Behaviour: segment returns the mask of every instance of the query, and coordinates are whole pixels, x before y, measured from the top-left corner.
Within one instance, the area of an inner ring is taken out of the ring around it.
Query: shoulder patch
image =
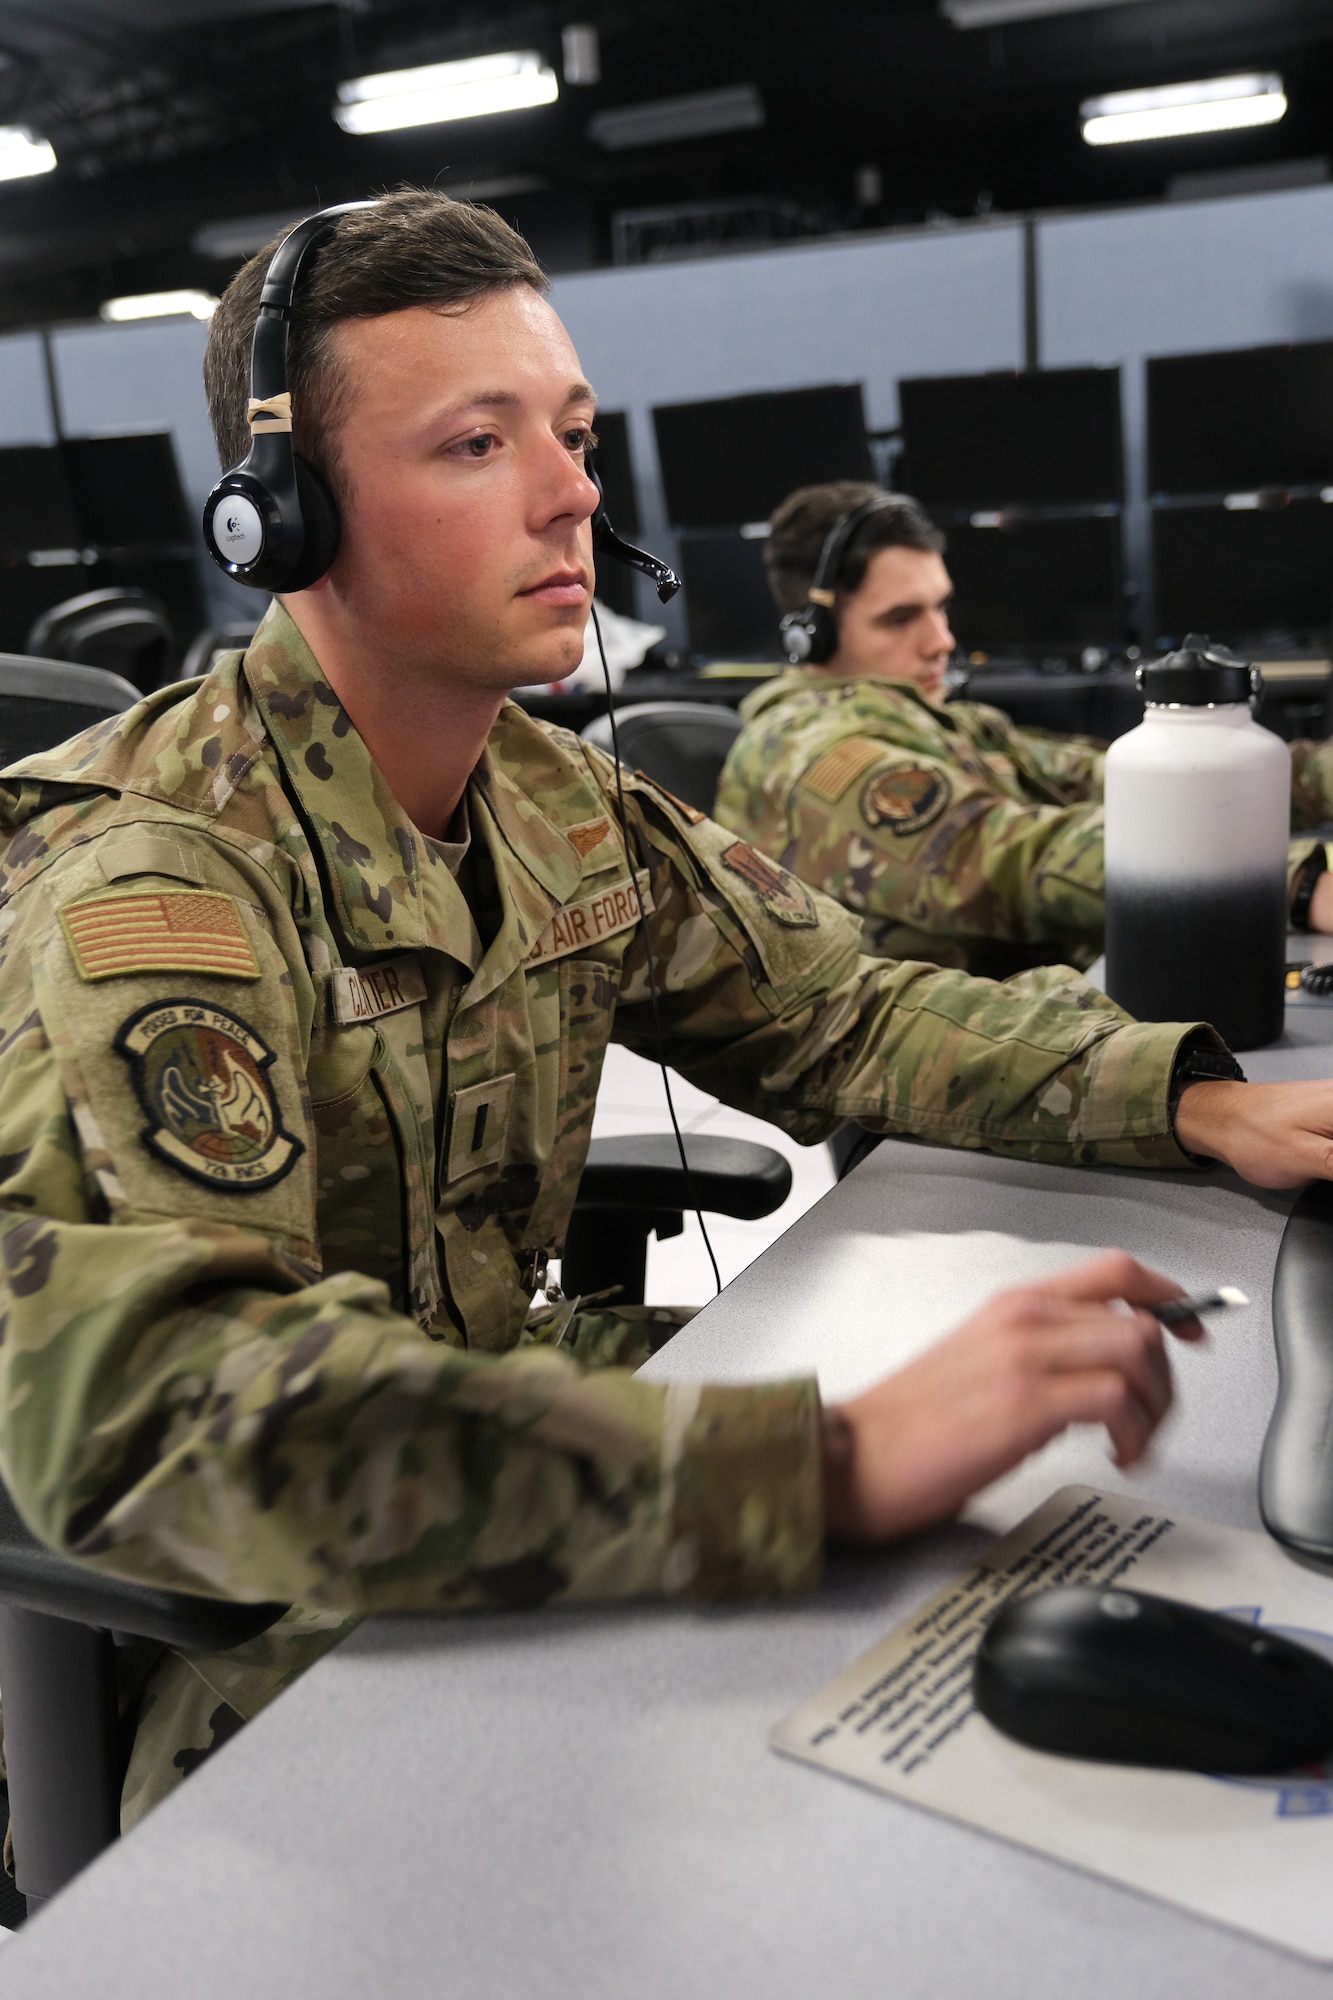
[[[922,831],[944,812],[953,796],[948,775],[942,770],[916,766],[897,766],[870,778],[861,795],[862,815],[870,826],[886,825],[895,835],[906,836]]]
[[[149,1122],[139,1136],[151,1152],[194,1180],[237,1192],[261,1191],[284,1178],[304,1150],[302,1143],[284,1130],[268,1071],[276,1055],[245,1021],[230,1011],[191,997],[151,1003],[128,1016],[115,1035],[114,1047],[131,1065],[135,1093]]]
[[[60,920],[78,975],[87,982],[146,972],[189,971],[251,981],[261,977],[261,968],[235,899],[222,893],[173,889],[132,892],[72,903],[60,912]]]
[[[802,789],[812,792],[827,803],[836,804],[868,766],[882,758],[885,745],[862,738],[849,738],[838,743],[818,758],[799,780]]]
[[[772,917],[789,928],[817,928],[819,919],[813,899],[805,885],[747,843],[737,842],[726,848],[721,857],[723,865],[746,881]]]

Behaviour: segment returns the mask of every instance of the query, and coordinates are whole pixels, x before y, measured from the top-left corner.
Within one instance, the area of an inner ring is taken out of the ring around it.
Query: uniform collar
[[[854,691],[862,698],[880,702],[884,707],[895,707],[904,700],[949,723],[945,705],[928,697],[916,682],[891,680],[871,675],[832,675],[822,668],[810,666],[793,666],[743,700],[740,711],[747,721],[754,719],[793,695],[834,696]]]
[[[473,847],[487,848],[499,898],[499,925],[483,955],[471,913],[446,864],[436,856],[398,803],[291,616],[275,601],[245,655],[244,672],[307,828],[323,859],[333,921],[353,953],[370,955],[429,948],[446,950],[475,974],[468,995],[475,999],[500,984],[531,949],[553,911],[569,898],[583,875],[579,852],[530,796],[535,751],[538,768],[557,754],[542,731],[510,703],[506,705],[468,785]]]

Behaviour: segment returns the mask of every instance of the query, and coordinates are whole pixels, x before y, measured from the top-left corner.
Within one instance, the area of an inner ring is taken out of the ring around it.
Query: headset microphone
[[[304,590],[327,572],[337,553],[340,529],[336,503],[320,474],[294,451],[292,403],[288,383],[288,336],[296,290],[303,271],[346,214],[378,205],[372,201],[358,201],[327,208],[296,225],[277,247],[266,274],[252,342],[248,417],[252,441],[246,457],[222,476],[205,501],[202,532],[211,558],[234,580],[271,593]],[[664,603],[681,588],[680,579],[666,563],[618,537],[600,500],[592,521],[593,550],[646,574]],[[601,482],[591,464],[586,468],[601,494]]]
[[[784,616],[779,629],[789,663],[819,665],[828,661],[837,650],[838,632],[833,612],[841,567],[853,538],[865,520],[895,500],[895,495],[879,494],[837,519],[825,538],[805,606]]]
[[[666,603],[682,588],[681,579],[673,569],[662,560],[623,540],[614,530],[606,511],[601,480],[591,457],[585,459],[585,471],[596,487],[600,501],[592,518],[592,538],[594,553],[609,557],[644,574],[654,584],[660,601]]]

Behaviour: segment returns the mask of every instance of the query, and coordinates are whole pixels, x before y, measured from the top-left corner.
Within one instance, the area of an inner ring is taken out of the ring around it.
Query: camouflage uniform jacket
[[[997,709],[970,702],[937,703],[909,683],[830,675],[817,667],[788,671],[742,703],[746,726],[730,752],[718,791],[716,817],[863,919],[863,949],[890,958],[919,957],[993,976],[1059,960],[1086,967],[1101,950],[1104,894],[1102,780],[1104,746],[1085,738],[1019,728]],[[1293,744],[1293,825],[1308,828],[1333,815],[1333,754],[1325,744]],[[1293,842],[1288,859],[1291,892],[1319,843]]]
[[[531,1310],[546,1251],[559,1249],[579,1180],[607,1040],[654,1051],[648,977],[609,761],[506,704],[466,791],[472,846],[457,880],[404,815],[287,614],[275,606],[250,650],[7,772],[0,784],[0,1470],[31,1527],[51,1544],[128,1578],[303,1608],[252,1647],[192,1669],[246,1717],[350,1615],[623,1596],[789,1590],[816,1578],[822,1545],[817,1390],[809,1379],[745,1388],[666,1385],[579,1362],[580,1322]],[[1182,1029],[1134,1024],[1070,975],[1034,974],[1007,987],[859,957],[856,924],[733,836],[626,772],[627,827],[651,929],[668,1059],[700,1087],[814,1142],[844,1119],[1041,1160],[1185,1166],[1169,1125],[1168,1080]]]

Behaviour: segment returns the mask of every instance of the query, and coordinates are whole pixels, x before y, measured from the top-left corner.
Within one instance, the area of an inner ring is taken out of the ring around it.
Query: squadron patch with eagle
[[[268,1072],[275,1054],[245,1021],[227,1009],[190,997],[150,1003],[128,1017],[116,1033],[114,1046],[131,1064],[135,1094],[149,1122],[140,1135],[149,1151],[184,1174],[208,1185],[238,1192],[260,1191],[284,1178],[305,1148],[284,1128]]]

